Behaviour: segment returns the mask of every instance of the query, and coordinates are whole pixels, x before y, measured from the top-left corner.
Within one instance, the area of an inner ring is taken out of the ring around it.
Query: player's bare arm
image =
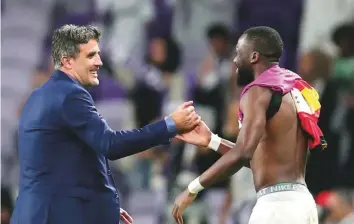
[[[219,146],[216,151],[217,152],[221,154],[222,155],[226,154],[228,152],[236,146],[236,144],[232,142],[225,139],[221,139],[220,145]]]
[[[176,199],[173,211],[173,215],[177,222],[178,223],[183,223],[182,214],[184,210],[194,199],[196,194],[201,190],[210,186],[218,181],[230,176],[249,163],[264,133],[266,125],[266,112],[272,95],[270,90],[256,86],[249,89],[242,99],[240,104],[244,115],[242,126],[238,137],[236,143],[233,148],[226,153],[215,163],[199,177],[191,183],[187,189]],[[221,151],[226,151],[230,145],[226,141],[222,141],[227,144],[220,144],[219,149]]]
[[[201,121],[199,125],[196,128],[189,132],[179,135],[176,136],[176,138],[190,144],[208,148],[217,152],[222,155],[226,153],[231,149],[235,147],[235,143],[219,137],[215,134],[212,133],[206,124],[202,121]]]
[[[229,151],[222,157],[211,167],[200,176],[200,182],[203,187],[208,187],[217,181],[221,173],[229,173],[231,170],[236,172],[251,160],[254,152],[256,149],[264,132],[266,123],[266,113],[271,97],[271,91],[268,89],[260,87],[252,87],[247,92],[241,101],[241,107],[244,114],[244,118],[240,132],[234,148]],[[233,173],[228,174],[232,175]]]

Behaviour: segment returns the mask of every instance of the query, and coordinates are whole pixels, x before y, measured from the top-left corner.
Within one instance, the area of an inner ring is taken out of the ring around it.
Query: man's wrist
[[[165,119],[164,118],[167,128],[168,132],[172,135],[173,135],[173,138],[176,134],[177,136],[177,127],[174,121],[170,116],[166,116]]]
[[[201,178],[199,177],[195,179],[191,182],[190,183],[188,186],[188,191],[193,194],[197,194],[205,188],[201,185],[201,184],[199,180]]]
[[[217,151],[218,150],[221,143],[221,139],[222,140],[218,135],[212,133],[211,136],[210,141],[207,147],[215,151]]]

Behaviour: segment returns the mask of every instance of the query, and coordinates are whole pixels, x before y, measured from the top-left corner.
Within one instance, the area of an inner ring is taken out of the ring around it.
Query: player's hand
[[[133,219],[124,209],[120,208],[120,220],[123,221],[124,224],[131,224],[133,223]]]
[[[212,133],[206,124],[202,121],[201,121],[199,125],[197,125],[194,129],[190,131],[176,136],[175,138],[183,141],[187,143],[203,147],[207,147],[210,141]]]
[[[196,198],[197,194],[194,194],[190,193],[188,189],[187,189],[179,195],[176,199],[174,203],[174,208],[173,206],[172,214],[177,224],[183,224],[183,220],[182,216],[184,211],[193,201]]]
[[[173,120],[175,122],[178,133],[184,133],[189,131],[193,129],[200,123],[201,119],[201,117],[196,113],[193,105],[193,101],[189,101],[184,103],[177,108],[170,116]]]

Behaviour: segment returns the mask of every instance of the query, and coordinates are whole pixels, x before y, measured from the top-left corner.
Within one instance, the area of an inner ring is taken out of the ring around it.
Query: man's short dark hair
[[[218,38],[226,40],[228,40],[230,36],[230,33],[228,27],[222,24],[214,24],[210,26],[209,26],[207,30],[207,37],[210,39],[214,38]]]
[[[337,27],[336,28],[332,34],[332,41],[337,45],[339,45],[340,41],[344,39],[345,38],[349,39],[348,40],[352,39],[353,41],[354,37],[354,25],[352,24],[343,24]]]
[[[280,35],[276,30],[270,27],[263,26],[259,26],[257,27],[253,27],[249,29],[244,32],[244,35],[246,35],[246,38],[252,42],[255,51],[256,51],[263,56],[264,56],[274,61],[279,61],[280,58],[282,54],[284,44]]]
[[[54,65],[55,69],[59,69],[62,66],[61,59],[63,56],[76,57],[79,52],[79,45],[88,43],[91,40],[95,40],[99,41],[101,36],[100,31],[95,27],[91,25],[84,26],[80,26],[69,24],[70,25],[65,25],[54,31],[52,38],[52,52],[51,50]]]

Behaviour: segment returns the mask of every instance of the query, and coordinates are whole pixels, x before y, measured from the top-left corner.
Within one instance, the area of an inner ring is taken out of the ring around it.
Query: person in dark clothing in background
[[[322,109],[321,110],[321,115],[318,122],[319,126],[326,137],[328,144],[328,149],[323,151],[319,150],[319,151],[314,150],[309,158],[306,170],[306,179],[310,192],[315,195],[321,191],[331,189],[336,186],[338,167],[338,150],[339,138],[338,133],[330,126],[334,119],[336,105],[338,106],[339,87],[334,80],[332,70],[333,61],[331,57],[322,51],[316,49],[308,52],[301,56],[299,62],[299,74],[316,89],[319,95]],[[326,173],[326,176],[321,174]]]
[[[135,108],[135,113],[137,124],[138,126],[147,124],[161,116],[163,101],[165,93],[168,91],[168,78],[175,73],[180,65],[181,59],[180,49],[172,37],[156,37],[151,42],[149,51],[146,60],[148,67],[146,74],[142,74],[140,79],[137,82],[131,93],[131,96],[134,102]]]
[[[197,79],[198,81],[193,93],[192,96],[195,103],[211,108],[215,113],[215,121],[216,126],[214,131],[218,133],[222,133],[222,128],[224,121],[223,115],[226,104],[226,99],[225,95],[227,94],[226,87],[228,86],[231,75],[230,53],[229,41],[230,39],[230,33],[227,27],[222,24],[214,24],[207,28],[206,34],[209,40],[210,50],[201,64],[198,72]]]
[[[142,74],[137,74],[137,80],[130,94],[130,96],[133,102],[134,108],[135,119],[137,126],[146,125],[160,118],[162,114],[163,103],[170,86],[170,79],[177,71],[181,63],[181,54],[180,49],[175,40],[171,37],[158,36],[152,39],[150,43],[150,48],[146,57],[146,68],[142,69]],[[139,173],[142,177],[142,188],[146,189],[149,188],[151,164],[151,158],[155,158],[157,156],[156,152],[157,148],[154,152],[150,151],[150,150],[138,155],[142,158],[138,163]]]
[[[354,24],[344,24],[337,27],[334,31],[332,35],[332,40],[334,44],[338,47],[339,52],[339,56],[335,59],[334,68],[334,75],[335,79],[339,82],[342,88],[350,89],[351,85],[354,81]]]
[[[339,158],[339,162],[338,179],[337,184],[341,187],[349,189],[354,193],[354,175],[352,171],[354,168],[354,124],[353,126],[354,118],[354,64],[354,23],[346,23],[340,25],[333,31],[332,40],[338,48],[339,52],[339,56],[335,59],[334,68],[334,78],[337,84],[340,88],[340,96],[341,104],[335,107],[336,111],[337,119],[333,126],[337,126],[336,131],[339,136],[339,141],[338,150],[340,155]]]
[[[10,190],[3,186],[1,188],[1,222],[2,224],[6,224],[10,223],[10,218],[12,214],[13,208],[13,201],[11,197]]]

